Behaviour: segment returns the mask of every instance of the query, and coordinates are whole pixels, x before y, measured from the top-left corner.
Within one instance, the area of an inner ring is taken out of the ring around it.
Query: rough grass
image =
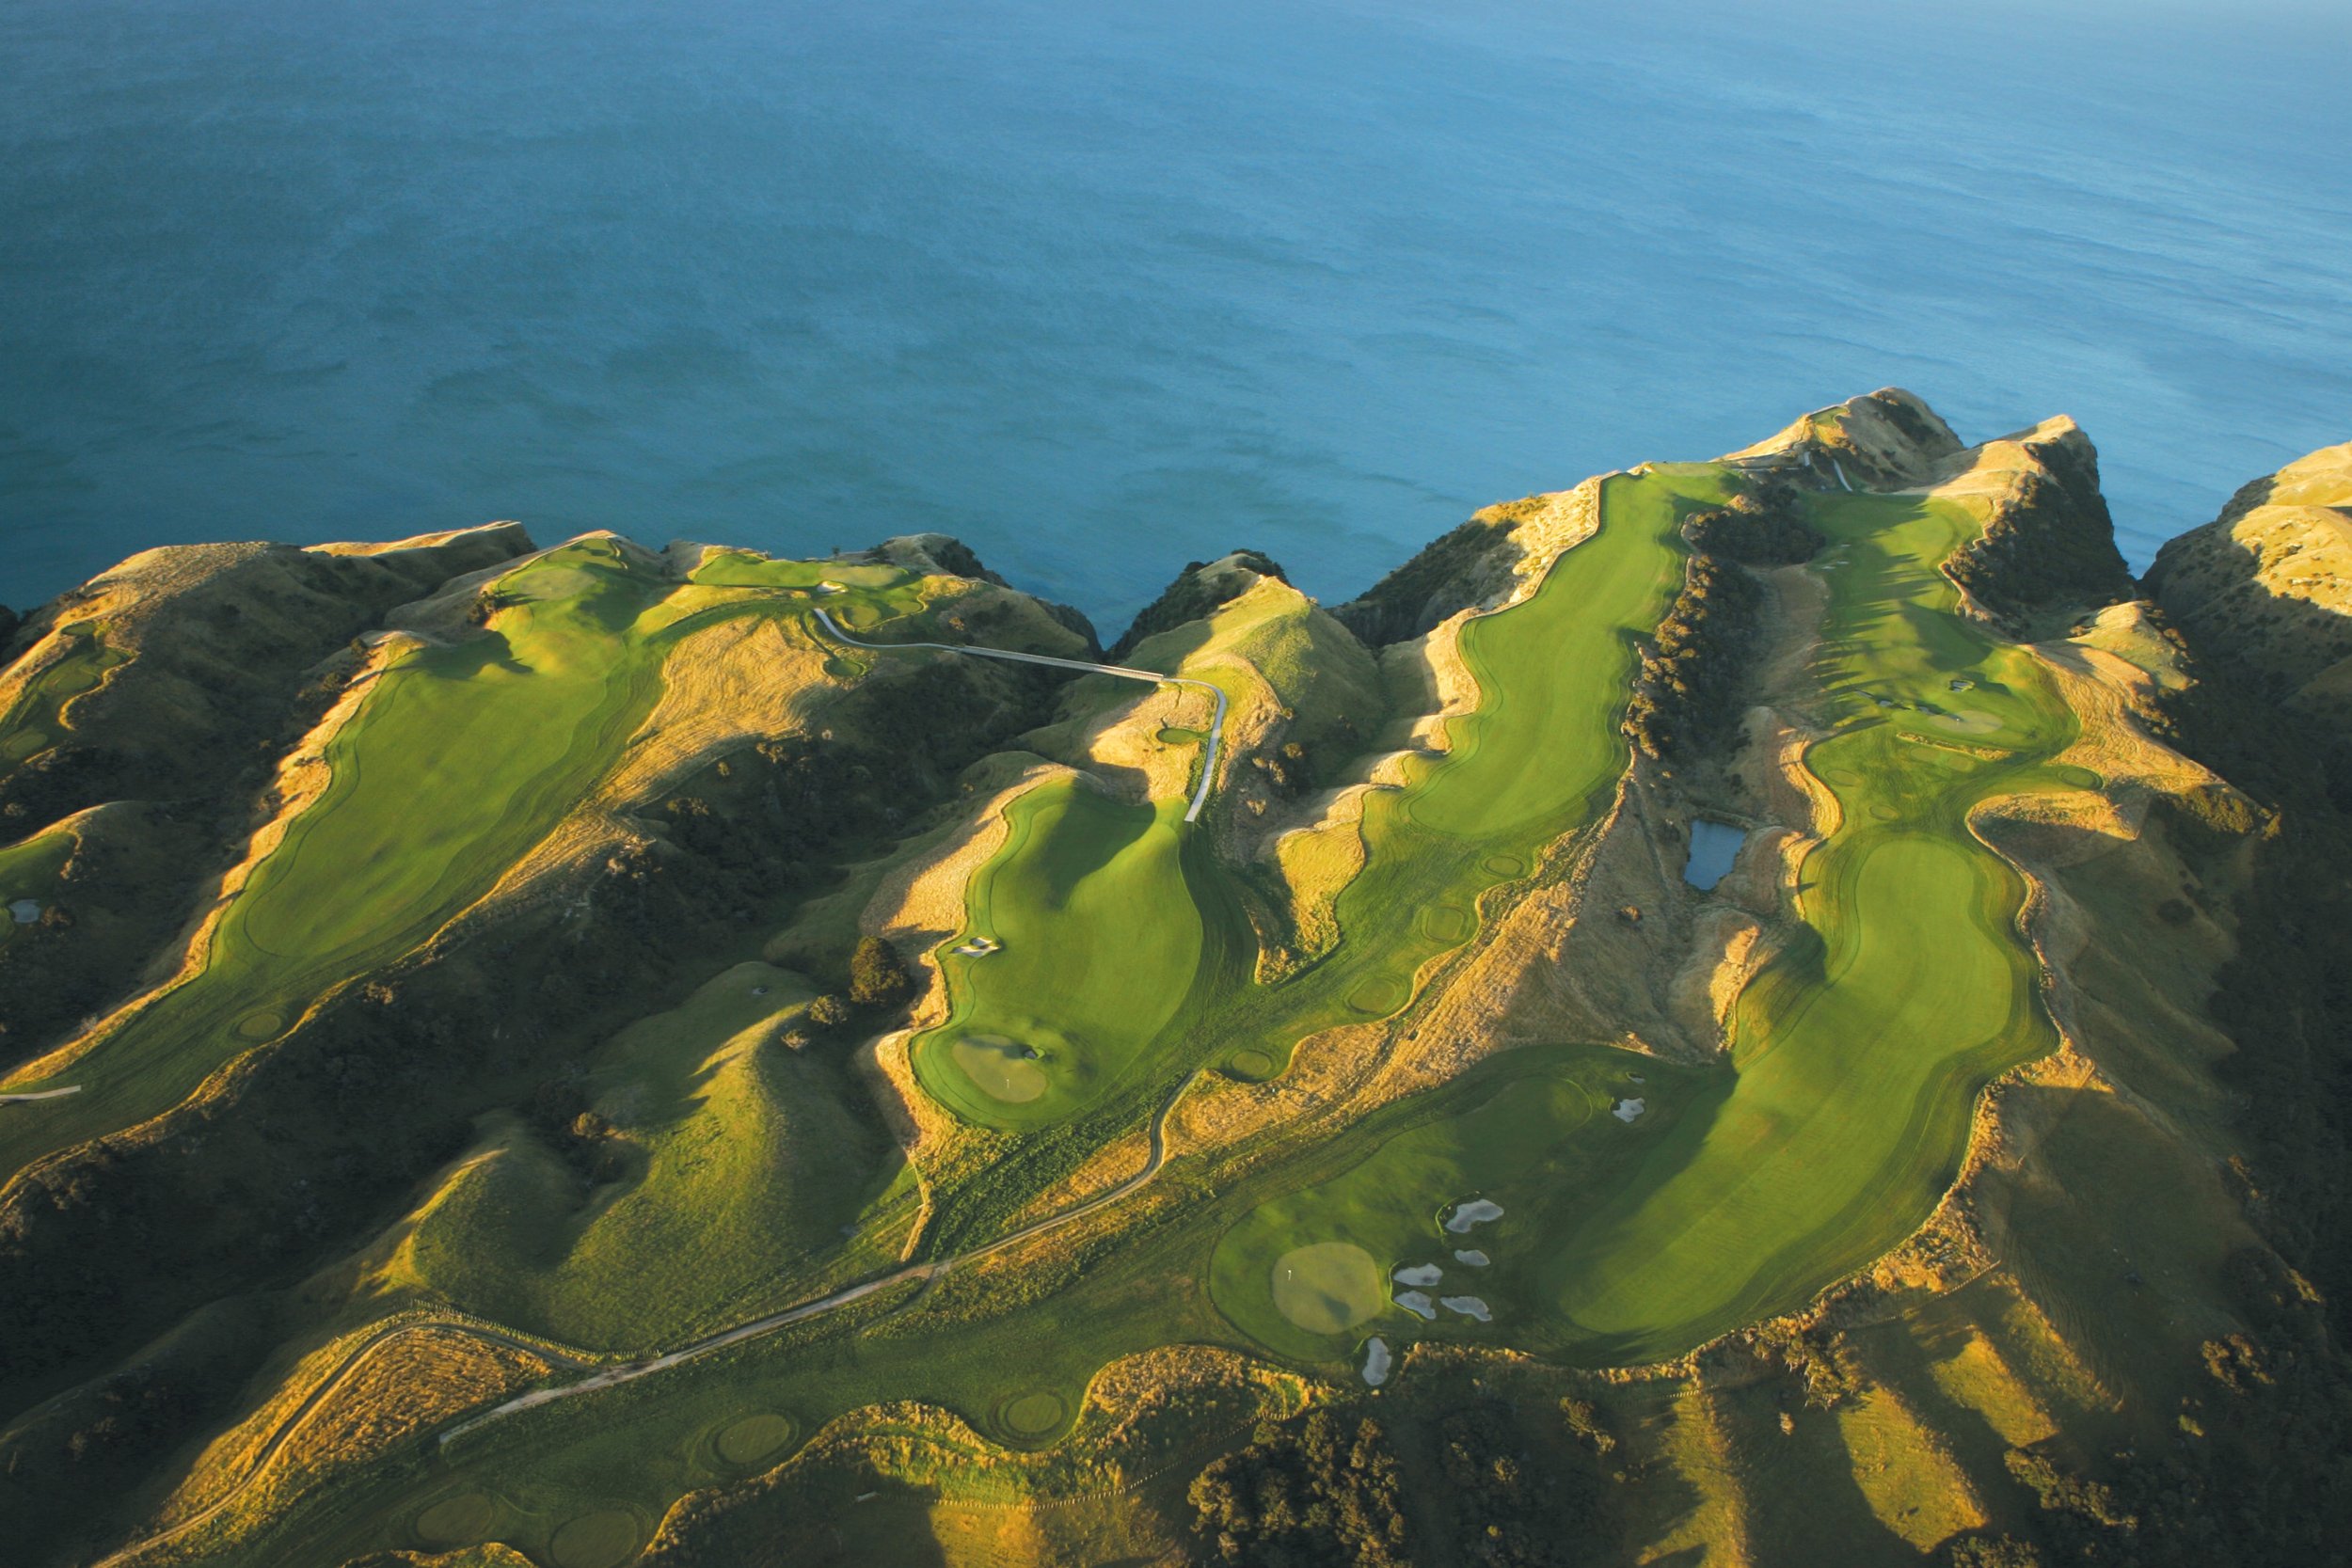
[[[533,1130],[509,1124],[482,1153],[460,1165],[420,1213],[382,1284],[430,1290],[480,1315],[595,1350],[663,1348],[815,1292],[818,1280],[804,1265],[840,1245],[844,1227],[870,1223],[894,1235],[907,1217],[881,1201],[900,1164],[871,1119],[851,1109],[853,1090],[833,1047],[818,1043],[798,1053],[777,1042],[812,995],[802,977],[760,963],[741,963],[705,986],[681,1008],[631,1025],[600,1053],[585,1087],[594,1106],[619,1132],[582,1150],[591,1171],[559,1157]]]

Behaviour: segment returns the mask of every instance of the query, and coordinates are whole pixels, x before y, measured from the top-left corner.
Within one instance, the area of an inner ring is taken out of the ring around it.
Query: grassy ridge
[[[486,636],[452,645],[420,647],[395,659],[326,749],[332,780],[251,874],[219,922],[204,968],[141,1011],[57,1077],[85,1090],[43,1116],[0,1121],[0,1163],[16,1169],[40,1154],[142,1119],[178,1101],[237,1053],[282,1033],[322,991],[405,953],[491,886],[608,771],[659,697],[662,658],[684,634],[724,617],[797,613],[798,600],[710,596],[707,589],[674,587],[610,540],[586,539],[547,553],[495,584]],[[876,615],[899,613],[911,588],[874,593]],[[49,1086],[26,1078],[11,1088]]]
[[[755,961],[728,969],[678,1008],[632,1025],[599,1053],[587,1085],[604,1131],[557,1139],[571,1159],[526,1128],[510,1127],[458,1169],[416,1217],[398,1255],[376,1277],[382,1288],[432,1291],[486,1318],[572,1344],[606,1350],[661,1348],[778,1306],[808,1290],[797,1267],[840,1247],[844,1227],[854,1227],[902,1164],[869,1122],[850,1110],[850,1087],[838,1065],[820,1053],[788,1051],[773,1041],[814,994],[802,976]]]

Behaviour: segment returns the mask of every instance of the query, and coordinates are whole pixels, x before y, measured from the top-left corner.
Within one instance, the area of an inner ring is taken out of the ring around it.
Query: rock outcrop
[[[2352,442],[2321,450],[2242,488],[2214,521],[2171,541],[2161,549],[2145,583],[2152,596],[2205,657],[2222,660],[2265,694],[2292,708],[2343,727],[2352,726]]]

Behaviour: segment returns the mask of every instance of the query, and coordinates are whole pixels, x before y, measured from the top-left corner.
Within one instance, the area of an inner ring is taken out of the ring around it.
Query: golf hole
[[[950,1052],[957,1065],[976,1086],[992,1098],[1005,1103],[1025,1103],[1041,1097],[1051,1084],[1033,1049],[1000,1035],[970,1035],[956,1040]]]
[[[559,1568],[617,1568],[635,1554],[639,1542],[639,1526],[633,1515],[618,1510],[603,1510],[578,1516],[558,1528],[549,1548]]]
[[[1452,906],[1437,905],[1423,910],[1420,917],[1420,925],[1423,935],[1433,941],[1451,943],[1458,942],[1469,933],[1472,921],[1467,911]]]
[[[1272,1267],[1270,1282],[1275,1307],[1292,1324],[1314,1334],[1337,1334],[1365,1323],[1380,1312],[1387,1301],[1387,1282],[1379,1265],[1365,1248],[1344,1242],[1325,1242],[1295,1248],[1282,1255]]]
[[[761,1413],[739,1419],[722,1430],[716,1439],[716,1449],[721,1457],[730,1465],[744,1465],[755,1464],[782,1449],[791,1438],[794,1429],[789,1418],[774,1413]]]
[[[496,1505],[486,1494],[470,1491],[443,1500],[421,1512],[414,1524],[418,1534],[427,1544],[437,1547],[469,1544],[478,1542],[488,1533],[496,1514]]]
[[[1068,1414],[1068,1402],[1059,1395],[1051,1391],[1036,1390],[1010,1397],[999,1406],[996,1414],[997,1423],[1008,1435],[1021,1441],[1036,1441],[1049,1436],[1063,1423]]]

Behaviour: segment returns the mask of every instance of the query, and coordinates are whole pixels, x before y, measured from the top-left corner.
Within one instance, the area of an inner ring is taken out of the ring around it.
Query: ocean
[[[1761,438],[1802,411],[1889,383],[1919,391],[1973,440],[2067,411],[2097,440],[2124,546],[2137,564],[2252,476],[2352,432],[2352,18],[2342,4],[1622,4],[970,0],[684,1],[10,0],[0,8],[0,602],[35,602],[143,547],[213,538],[385,538],[513,516],[544,542],[590,527],[806,554],[923,529],[957,533],[1020,585],[1079,604],[1110,633],[1188,561],[1253,546],[1327,600],[1350,595],[1476,507],[1648,458],[1707,456]]]

